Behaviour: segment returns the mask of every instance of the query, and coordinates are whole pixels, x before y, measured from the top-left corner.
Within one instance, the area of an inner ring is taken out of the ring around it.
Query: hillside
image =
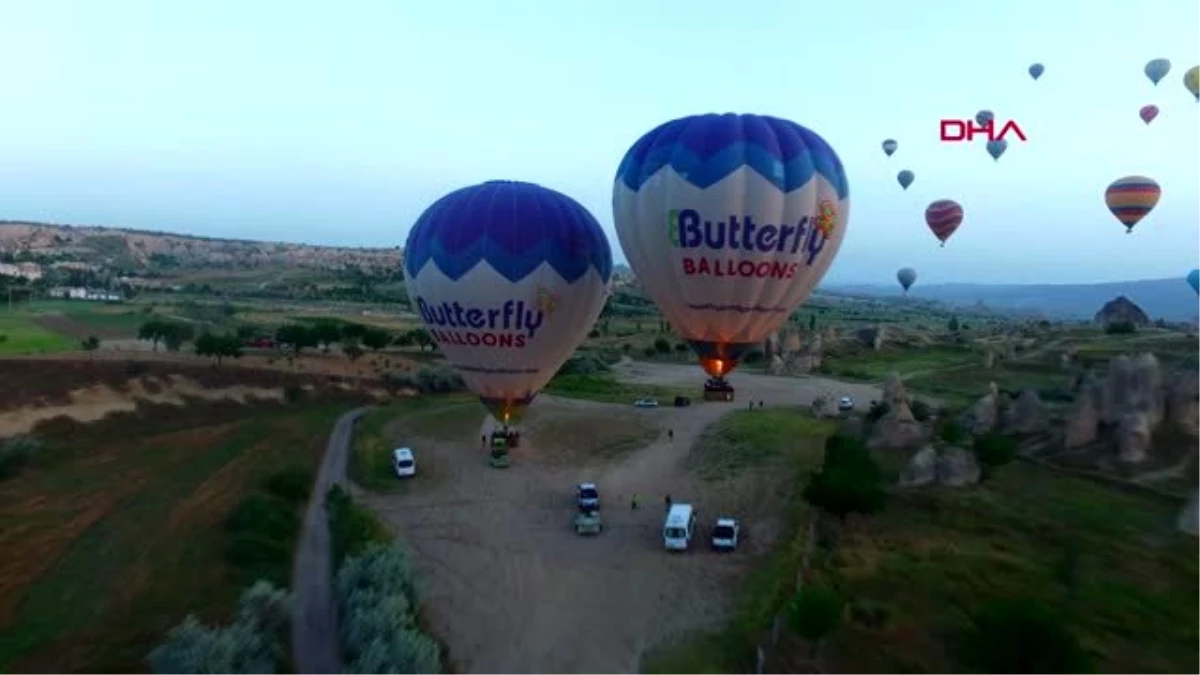
[[[994,309],[1039,313],[1053,318],[1072,319],[1090,319],[1108,301],[1122,294],[1137,303],[1152,319],[1162,318],[1171,321],[1194,321],[1197,316],[1197,295],[1181,278],[1084,284],[991,285],[960,283],[917,285],[908,293],[913,299],[932,300],[957,305],[974,305],[980,302]],[[863,285],[828,286],[823,290],[878,296],[900,296],[899,289],[892,285]]]
[[[44,263],[75,263],[127,270],[185,268],[251,269],[261,267],[297,267],[322,270],[339,270],[356,267],[366,271],[396,270],[402,260],[399,247],[388,249],[370,249],[209,238],[180,234],[91,226],[73,226],[24,222],[0,221],[0,253]]]

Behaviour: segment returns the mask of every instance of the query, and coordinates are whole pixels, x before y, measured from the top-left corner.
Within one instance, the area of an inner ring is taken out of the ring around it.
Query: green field
[[[434,396],[426,395],[379,406],[367,412],[358,423],[347,469],[349,477],[360,486],[374,491],[397,491],[403,489],[405,483],[397,480],[392,465],[391,453],[403,437],[439,438],[456,435],[462,437],[464,428],[470,428],[471,437],[486,413],[476,398],[463,394]],[[435,478],[430,472],[433,468],[422,465],[422,480]]]
[[[146,652],[190,611],[209,623],[226,621],[242,588],[259,576],[286,582],[290,575],[293,541],[299,526],[299,505],[272,496],[280,488],[269,479],[280,471],[313,475],[334,420],[345,407],[336,403],[250,409],[236,406],[200,407],[103,421],[77,429],[69,435],[44,437],[45,449],[17,476],[0,482],[0,586],[0,672],[144,672]]]
[[[0,354],[30,354],[60,351],[78,348],[78,341],[44,329],[33,323],[28,314],[22,313],[0,313]]]
[[[545,393],[571,398],[585,399],[609,403],[630,404],[639,399],[648,397],[657,399],[661,405],[671,405],[676,396],[695,396],[695,390],[687,388],[623,383],[606,373],[588,375],[578,374],[560,375],[554,378],[545,389]]]

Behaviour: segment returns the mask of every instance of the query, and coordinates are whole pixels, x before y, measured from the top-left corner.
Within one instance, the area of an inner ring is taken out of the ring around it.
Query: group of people
[[[640,499],[638,494],[635,493],[631,495],[630,506],[631,504],[631,510],[637,510],[640,505]],[[673,503],[670,493],[669,494],[664,495],[664,501],[665,509],[669,511]]]

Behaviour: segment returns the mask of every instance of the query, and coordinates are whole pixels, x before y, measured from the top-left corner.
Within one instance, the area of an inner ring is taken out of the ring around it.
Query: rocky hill
[[[402,254],[399,248],[371,249],[209,238],[188,235],[91,226],[77,226],[24,222],[0,221],[0,253],[41,262],[71,262],[129,270],[183,268],[210,268],[251,269],[261,267],[299,267],[324,270],[360,269],[373,272],[384,272],[399,268]]]

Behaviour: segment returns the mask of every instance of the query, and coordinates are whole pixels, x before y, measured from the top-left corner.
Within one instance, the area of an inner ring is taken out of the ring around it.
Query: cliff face
[[[1094,318],[1095,323],[1104,326],[1115,323],[1129,323],[1139,327],[1150,325],[1150,319],[1139,306],[1124,296],[1118,296],[1104,305]]]
[[[83,227],[21,222],[0,222],[0,253],[45,255],[81,264],[102,265],[118,265],[135,268],[159,267],[226,267],[249,268],[265,266],[285,266],[335,270],[354,266],[367,271],[397,270],[403,257],[399,247],[387,249],[367,249],[300,244],[204,238],[177,234],[96,227]]]

